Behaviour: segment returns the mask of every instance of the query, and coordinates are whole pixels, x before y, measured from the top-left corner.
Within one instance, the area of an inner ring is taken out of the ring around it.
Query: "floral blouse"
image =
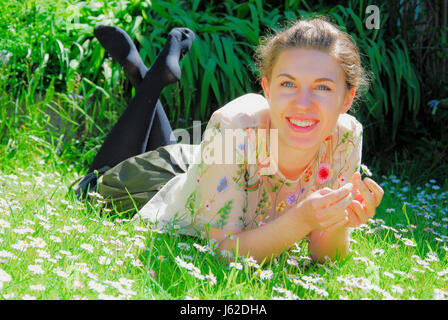
[[[269,108],[267,101],[262,95],[250,93],[233,100],[213,113],[205,131],[201,144],[197,148],[187,172],[172,178],[138,213],[136,218],[155,223],[161,227],[174,227],[184,234],[195,235],[202,234],[207,226],[235,232],[259,227],[278,217],[314,191],[327,187],[336,189],[348,182],[361,165],[362,143],[362,125],[352,116],[345,113],[340,115],[334,130],[322,143],[314,158],[296,180],[287,179],[277,167],[275,161],[270,157],[271,143]],[[231,132],[228,137],[225,132]]]

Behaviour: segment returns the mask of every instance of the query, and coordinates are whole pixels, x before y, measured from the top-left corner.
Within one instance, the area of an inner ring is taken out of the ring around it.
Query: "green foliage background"
[[[388,1],[378,5],[380,9],[380,28],[370,30],[365,27],[367,1],[356,0],[346,1],[228,1],[77,1],[5,0],[0,5],[0,49],[13,53],[8,62],[0,65],[0,117],[1,143],[9,146],[4,157],[12,157],[19,146],[8,145],[21,126],[41,128],[35,132],[36,146],[56,145],[59,155],[86,168],[103,139],[124,109],[134,92],[118,64],[110,59],[93,35],[94,25],[105,24],[120,26],[131,35],[145,63],[150,66],[165,43],[166,36],[171,28],[182,26],[192,29],[197,37],[190,51],[182,61],[182,78],[180,82],[164,90],[161,99],[173,128],[190,127],[193,120],[200,120],[204,129],[212,112],[237,96],[250,92],[262,93],[253,61],[253,54],[260,37],[280,29],[299,18],[324,14],[354,38],[362,56],[364,67],[372,73],[372,84],[351,112],[364,124],[364,163],[381,172],[400,172],[406,167],[408,178],[419,183],[435,174],[446,180],[447,165],[448,137],[444,124],[447,117],[446,95],[447,81],[446,70],[448,54],[446,16],[442,17],[443,3],[428,1]],[[435,113],[427,104],[433,99],[442,101]],[[39,107],[31,110],[28,106],[37,102]]]

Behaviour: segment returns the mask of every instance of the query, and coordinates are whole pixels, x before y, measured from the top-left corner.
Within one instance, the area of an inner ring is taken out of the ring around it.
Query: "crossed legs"
[[[97,26],[94,31],[95,36],[110,55],[122,66],[125,73],[136,89],[135,95],[106,138],[89,167],[87,175],[80,181],[75,189],[75,194],[83,200],[87,197],[89,190],[93,190],[97,178],[94,172],[106,166],[113,167],[124,160],[139,154],[156,149],[161,146],[175,143],[170,124],[159,98],[160,94],[164,87],[179,80],[181,76],[179,62],[190,48],[195,38],[194,32],[187,28],[175,28],[170,31],[166,43],[153,64],[148,70],[144,64],[129,36],[122,29],[112,26]]]
[[[135,95],[104,141],[96,156],[89,167],[89,173],[106,165],[112,167],[130,157],[155,149],[161,146],[176,143],[172,138],[172,129],[162,105],[159,100],[162,88],[179,80],[181,75],[179,62],[190,48],[195,37],[193,32],[187,28],[175,28],[170,31],[165,45],[150,68],[146,68],[129,36],[121,28],[110,26],[97,26],[94,31],[95,36],[106,50],[123,68],[125,73],[136,89]]]

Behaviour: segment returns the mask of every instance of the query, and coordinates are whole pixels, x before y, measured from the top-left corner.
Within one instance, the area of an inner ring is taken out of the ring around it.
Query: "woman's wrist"
[[[306,219],[305,215],[300,211],[303,210],[299,207],[298,206],[291,208],[291,209],[288,213],[291,217],[291,222],[295,225],[295,229],[299,230],[303,230],[306,236],[308,234],[312,231],[312,228]]]
[[[234,239],[226,238],[219,240],[219,248],[232,252],[235,251],[240,255],[245,256],[249,254],[254,257],[257,261],[263,261],[266,257],[268,260],[273,257],[277,256],[294,245],[294,243],[301,241],[311,230],[308,225],[303,219],[295,208],[291,208],[279,217],[260,227],[236,233]],[[266,239],[271,239],[267,243]]]

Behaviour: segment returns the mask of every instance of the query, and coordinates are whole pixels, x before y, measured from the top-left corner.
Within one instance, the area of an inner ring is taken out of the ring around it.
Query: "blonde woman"
[[[214,112],[208,124],[200,145],[170,144],[123,160],[118,165],[106,167],[97,181],[96,190],[109,203],[119,204],[121,209],[134,205],[139,209],[133,220],[155,224],[159,227],[175,228],[178,232],[194,236],[207,235],[218,242],[221,252],[251,256],[258,261],[273,258],[303,239],[308,239],[311,257],[315,261],[347,256],[351,230],[373,217],[384,193],[380,186],[369,177],[362,180],[359,172],[362,152],[362,125],[347,112],[359,94],[359,88],[368,84],[356,46],[350,36],[324,18],[296,21],[288,28],[263,39],[257,50],[256,60],[264,95],[250,93],[237,98]],[[242,139],[234,145],[233,135]]]

